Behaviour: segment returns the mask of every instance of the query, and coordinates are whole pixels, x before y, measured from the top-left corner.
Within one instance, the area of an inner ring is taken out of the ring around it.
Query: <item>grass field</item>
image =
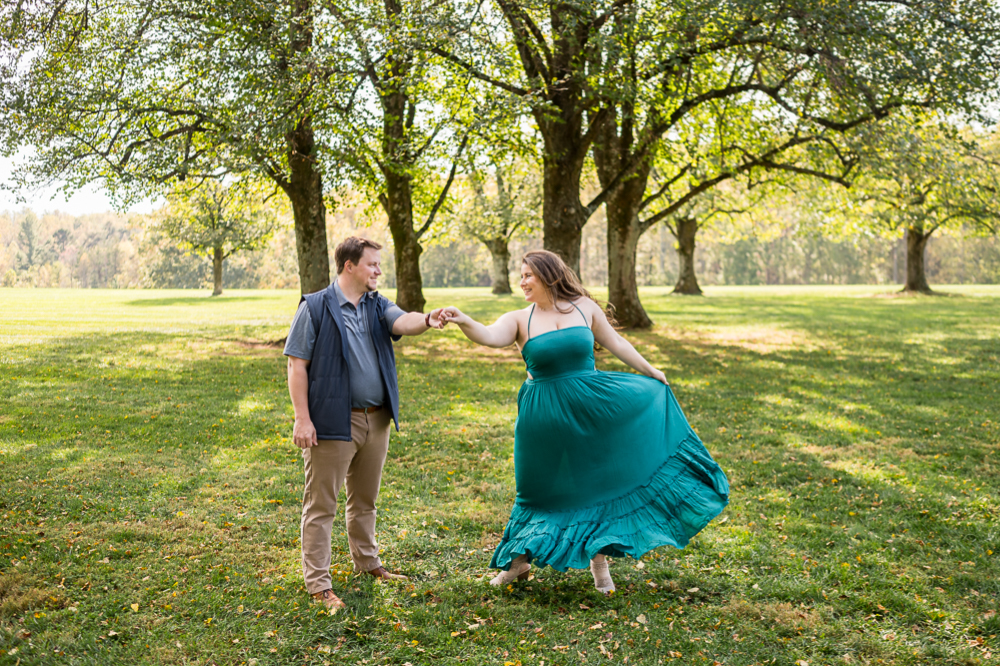
[[[477,349],[454,329],[404,340],[397,348],[402,400],[402,432],[393,435],[380,500],[379,531],[385,563],[412,576],[412,585],[387,585],[352,576],[345,536],[334,530],[335,586],[350,608],[332,617],[307,602],[297,559],[302,463],[290,440],[291,416],[280,349],[268,344],[284,336],[298,297],[292,292],[231,292],[216,300],[194,292],[0,290],[0,664],[268,664],[556,666],[562,664],[989,664],[998,662],[1000,551],[1000,287],[943,288],[951,297],[890,298],[876,287],[852,288],[715,288],[704,298],[671,298],[664,289],[642,292],[656,329],[628,336],[668,377],[693,426],[731,478],[730,508],[683,551],[662,548],[641,560],[617,559],[610,568],[620,590],[609,599],[595,593],[589,573],[535,570],[533,580],[498,591],[486,585],[488,561],[513,502],[513,423],[524,366],[516,351]],[[430,306],[453,303],[486,321],[521,304],[518,298],[496,299],[483,290],[427,290]],[[598,367],[622,369],[604,353]]]

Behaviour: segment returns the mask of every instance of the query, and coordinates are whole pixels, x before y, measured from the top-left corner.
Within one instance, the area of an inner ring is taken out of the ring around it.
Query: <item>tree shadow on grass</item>
[[[258,301],[267,298],[263,295],[246,295],[234,296],[222,295],[213,297],[208,293],[202,296],[140,299],[136,299],[124,302],[124,305],[140,307],[150,307],[184,305],[217,305],[229,303]]]

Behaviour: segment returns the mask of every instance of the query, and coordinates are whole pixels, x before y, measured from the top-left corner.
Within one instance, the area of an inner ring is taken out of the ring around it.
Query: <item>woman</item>
[[[520,285],[530,307],[502,315],[493,325],[484,326],[453,307],[443,310],[442,319],[456,323],[470,340],[497,349],[516,342],[527,365],[528,378],[519,391],[514,451],[517,498],[502,539],[490,565],[503,570],[490,582],[497,586],[528,577],[531,561],[563,571],[590,565],[596,588],[607,595],[615,589],[604,556],[640,556],[665,543],[680,548],[724,509],[728,501],[728,481],[686,421],[663,373],[650,365],[610,324],[605,313],[556,254],[537,250],[524,255]],[[594,363],[595,341],[641,374],[596,371]]]

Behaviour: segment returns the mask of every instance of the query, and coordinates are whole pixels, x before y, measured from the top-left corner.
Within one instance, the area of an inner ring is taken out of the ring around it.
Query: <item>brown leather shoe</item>
[[[410,580],[405,575],[388,572],[384,567],[380,566],[366,572],[367,574],[380,579],[388,581],[405,581]]]
[[[331,615],[335,614],[341,608],[345,608],[346,604],[333,593],[332,588],[324,591],[317,593],[311,595],[316,603],[323,603]]]

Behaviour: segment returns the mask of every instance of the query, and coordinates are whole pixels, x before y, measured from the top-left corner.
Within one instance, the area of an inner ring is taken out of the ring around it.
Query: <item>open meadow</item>
[[[639,561],[618,558],[610,567],[619,591],[606,599],[593,590],[590,573],[533,569],[532,581],[491,589],[487,564],[513,503],[513,425],[524,366],[516,350],[477,349],[453,327],[398,343],[402,430],[392,435],[380,498],[379,537],[387,567],[411,575],[411,584],[391,585],[352,575],[341,515],[334,527],[335,590],[350,607],[332,617],[310,602],[300,579],[298,532],[303,466],[290,438],[292,416],[280,346],[299,298],[297,292],[233,291],[215,299],[200,291],[0,290],[0,664],[271,664],[556,666],[566,664],[820,665],[897,664],[971,665],[1000,663],[1000,287],[940,287],[949,297],[887,297],[879,287],[708,288],[706,298],[672,297],[665,288],[641,292],[656,328],[625,335],[667,375],[685,413],[733,484],[730,507],[683,551],[661,548]],[[430,307],[454,304],[483,321],[522,304],[520,297],[495,298],[485,289],[426,290]],[[598,355],[599,369],[624,368],[605,352]]]

